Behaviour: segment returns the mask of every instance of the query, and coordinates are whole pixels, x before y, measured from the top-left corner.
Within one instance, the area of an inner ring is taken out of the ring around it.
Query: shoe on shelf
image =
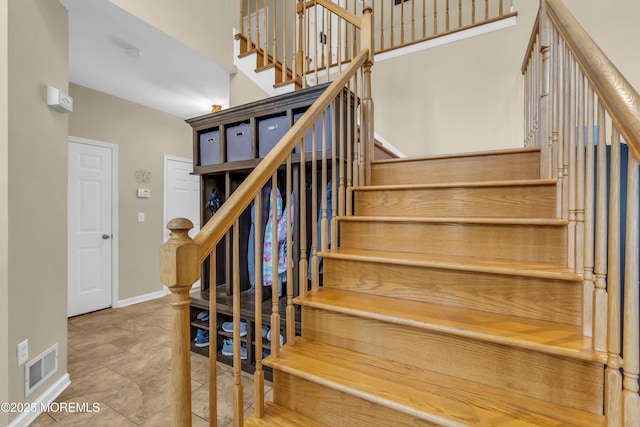
[[[270,333],[270,328],[268,326],[264,325],[262,325],[262,337],[266,339],[267,337]]]
[[[233,323],[234,322],[231,321],[227,322],[223,322],[221,327],[223,331],[229,333],[233,333]],[[246,321],[241,321],[240,324],[240,336],[242,337],[246,336],[247,332],[247,326]]]
[[[233,340],[231,339],[225,339],[223,342],[223,346],[221,352],[222,355],[225,356],[232,357],[234,353],[233,350]],[[247,357],[247,350],[244,344],[242,344],[241,347],[241,359],[246,361]]]
[[[265,338],[269,341],[271,341],[271,330],[269,330]],[[280,333],[280,345],[281,347],[284,343],[284,338],[282,333]]]
[[[209,312],[208,310],[204,310],[200,312],[199,312],[196,317],[197,319],[203,322],[205,322],[209,320]]]
[[[195,346],[201,348],[210,346],[209,345],[209,331],[202,329],[197,329],[195,341]]]

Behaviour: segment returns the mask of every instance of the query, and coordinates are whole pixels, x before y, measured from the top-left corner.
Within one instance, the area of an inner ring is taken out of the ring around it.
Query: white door
[[[193,238],[200,229],[200,177],[192,174],[193,168],[193,164],[191,159],[169,156],[165,156],[164,165],[165,163],[164,201],[163,242],[169,238],[169,231],[165,225],[172,219],[179,217],[187,218],[194,224],[194,228],[190,231],[189,235]],[[199,287],[199,282],[193,285]]]
[[[113,248],[112,205],[113,183],[113,150],[105,146],[69,141],[68,208],[68,315],[73,316],[105,308],[112,305],[112,256]]]

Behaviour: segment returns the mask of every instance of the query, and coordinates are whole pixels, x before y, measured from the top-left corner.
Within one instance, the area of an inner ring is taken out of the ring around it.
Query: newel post
[[[367,60],[363,66],[364,70],[363,79],[362,119],[361,128],[361,148],[364,158],[364,185],[371,185],[371,163],[374,153],[374,107],[371,90],[371,68],[374,62],[373,11],[371,6],[364,7],[361,23],[361,49],[369,49],[369,55]]]
[[[197,281],[199,277],[198,258],[199,252],[197,244],[188,236],[189,230],[193,228],[192,222],[184,218],[177,218],[170,221],[167,226],[171,233],[171,238],[160,248],[160,274],[162,283],[168,287],[171,292],[172,324],[172,395],[171,413],[172,427],[184,427],[192,425],[191,408],[190,336],[190,303],[189,292],[193,283]]]

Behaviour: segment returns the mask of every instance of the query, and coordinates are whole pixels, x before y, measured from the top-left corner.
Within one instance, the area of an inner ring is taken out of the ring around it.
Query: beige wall
[[[159,248],[162,244],[163,218],[163,158],[164,154],[192,158],[192,138],[191,127],[180,118],[81,86],[70,84],[70,93],[74,100],[74,110],[69,123],[69,135],[118,145],[119,179],[119,300],[126,299],[160,291],[162,287],[159,277]],[[141,169],[151,172],[151,183],[138,185],[134,173]],[[136,190],[139,186],[150,189],[151,197],[147,199],[136,198]],[[137,222],[137,212],[145,212],[145,223]]]
[[[268,95],[258,86],[243,73],[239,72],[231,76],[230,81],[230,92],[229,107],[233,107],[266,98]]]
[[[110,0],[116,5],[166,33],[185,44],[214,59],[231,70],[234,68],[233,61],[233,41],[232,34],[233,28],[238,26],[239,6],[238,0],[184,0],[180,1],[170,0]]]
[[[8,229],[8,299],[8,320],[9,324],[8,339],[0,345],[8,354],[8,400],[14,402],[24,401],[24,366],[17,367],[16,345],[24,339],[29,339],[29,355],[33,358],[57,342],[59,346],[58,372],[28,398],[35,399],[67,371],[67,261],[67,144],[68,116],[60,113],[46,105],[46,85],[52,85],[68,93],[68,25],[66,9],[57,1],[23,0],[8,0],[8,99],[10,107],[8,114]],[[10,414],[10,419],[15,418],[16,414]]]
[[[375,63],[372,74],[376,132],[409,156],[518,147],[523,145],[523,84],[520,68],[540,2],[527,0],[514,0],[514,7],[518,13],[517,26],[394,59]],[[593,0],[565,0],[566,4],[636,88],[640,88],[640,57],[634,53],[635,41],[640,40],[640,28],[634,21],[640,14],[640,4],[635,0],[619,0],[608,2]]]
[[[7,402],[9,398],[8,357],[8,346],[4,344],[8,342],[9,315],[8,286],[8,166],[8,66],[7,62],[8,54],[8,34],[2,30],[0,34],[0,349],[0,397],[0,402]],[[0,0],[0,28],[7,28],[8,21],[7,17],[8,7],[7,0]],[[6,426],[8,422],[8,414],[0,411],[0,426]]]

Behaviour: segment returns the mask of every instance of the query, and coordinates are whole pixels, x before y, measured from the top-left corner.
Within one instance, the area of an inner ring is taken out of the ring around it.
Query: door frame
[[[79,137],[68,136],[68,144],[74,143],[97,146],[111,150],[112,171],[111,169],[112,183],[111,201],[112,241],[111,266],[111,308],[119,308],[118,297],[119,284],[118,280],[119,240],[118,217],[118,145]]]

